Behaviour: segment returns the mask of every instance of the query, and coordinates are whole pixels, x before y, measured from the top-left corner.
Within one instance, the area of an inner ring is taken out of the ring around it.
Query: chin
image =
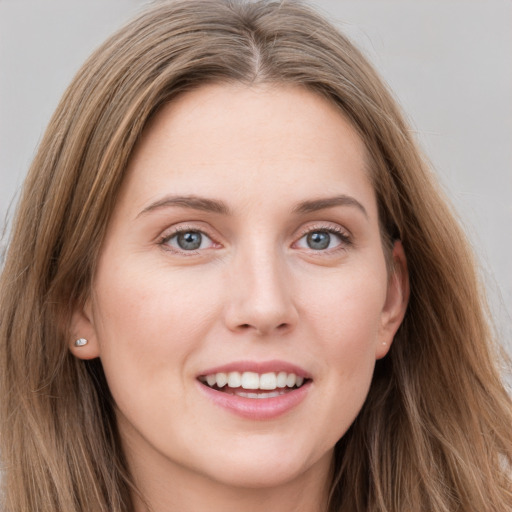
[[[323,467],[326,479],[331,467],[333,448],[316,460],[307,458],[303,454],[277,453],[273,451],[272,455],[259,453],[256,457],[253,452],[244,456],[239,453],[232,452],[236,456],[236,460],[223,460],[222,467],[209,468],[209,478],[226,486],[251,489],[260,489],[279,487],[300,479],[315,468],[316,472]]]

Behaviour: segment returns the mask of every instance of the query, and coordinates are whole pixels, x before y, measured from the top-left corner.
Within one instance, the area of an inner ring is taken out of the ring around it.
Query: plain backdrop
[[[496,320],[506,344],[511,348],[512,269],[512,2],[508,0],[314,0],[310,3],[326,14],[363,50],[390,85],[407,114],[412,127],[457,210],[478,256]],[[1,243],[5,245],[16,196],[44,129],[65,88],[80,65],[95,47],[126,20],[136,14],[147,2],[143,0],[0,0],[0,220],[5,219],[6,233]]]

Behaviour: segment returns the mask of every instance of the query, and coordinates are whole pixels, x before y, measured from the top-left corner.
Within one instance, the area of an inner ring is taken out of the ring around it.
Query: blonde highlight
[[[163,105],[184,92],[208,83],[295,84],[328,98],[349,119],[364,141],[370,158],[370,173],[377,197],[384,244],[400,239],[407,255],[411,287],[410,305],[388,356],[378,362],[369,395],[358,418],[337,445],[329,511],[385,512],[487,512],[512,508],[512,406],[497,369],[497,360],[507,360],[493,336],[483,291],[468,243],[392,96],[367,61],[344,36],[312,10],[298,2],[185,0],[156,3],[104,43],[87,61],[68,88],[47,129],[25,183],[0,284],[0,449],[2,461],[5,511],[133,512],[132,495],[138,492],[128,469],[117,431],[113,404],[99,360],[79,361],[69,353],[71,310],[87,300],[100,247],[133,149],[150,119]]]

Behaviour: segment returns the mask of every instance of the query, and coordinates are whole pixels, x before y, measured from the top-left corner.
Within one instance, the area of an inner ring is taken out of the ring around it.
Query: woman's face
[[[397,272],[389,276],[380,237],[375,194],[368,177],[368,164],[363,143],[347,121],[327,100],[297,87],[210,85],[181,96],[156,114],[136,148],[102,248],[90,298],[85,308],[74,315],[74,333],[89,340],[85,347],[71,349],[78,358],[100,357],[116,405],[120,433],[133,471],[191,474],[233,486],[275,486],[300,477],[327,478],[334,446],[352,423],[365,401],[376,359],[385,356],[404,314],[407,287],[404,256],[397,242],[392,255]]]

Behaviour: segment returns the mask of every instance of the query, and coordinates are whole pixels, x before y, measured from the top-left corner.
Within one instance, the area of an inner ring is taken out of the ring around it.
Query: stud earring
[[[84,338],[80,338],[76,340],[75,341],[74,343],[75,347],[81,347],[85,346],[88,342],[88,340]]]

